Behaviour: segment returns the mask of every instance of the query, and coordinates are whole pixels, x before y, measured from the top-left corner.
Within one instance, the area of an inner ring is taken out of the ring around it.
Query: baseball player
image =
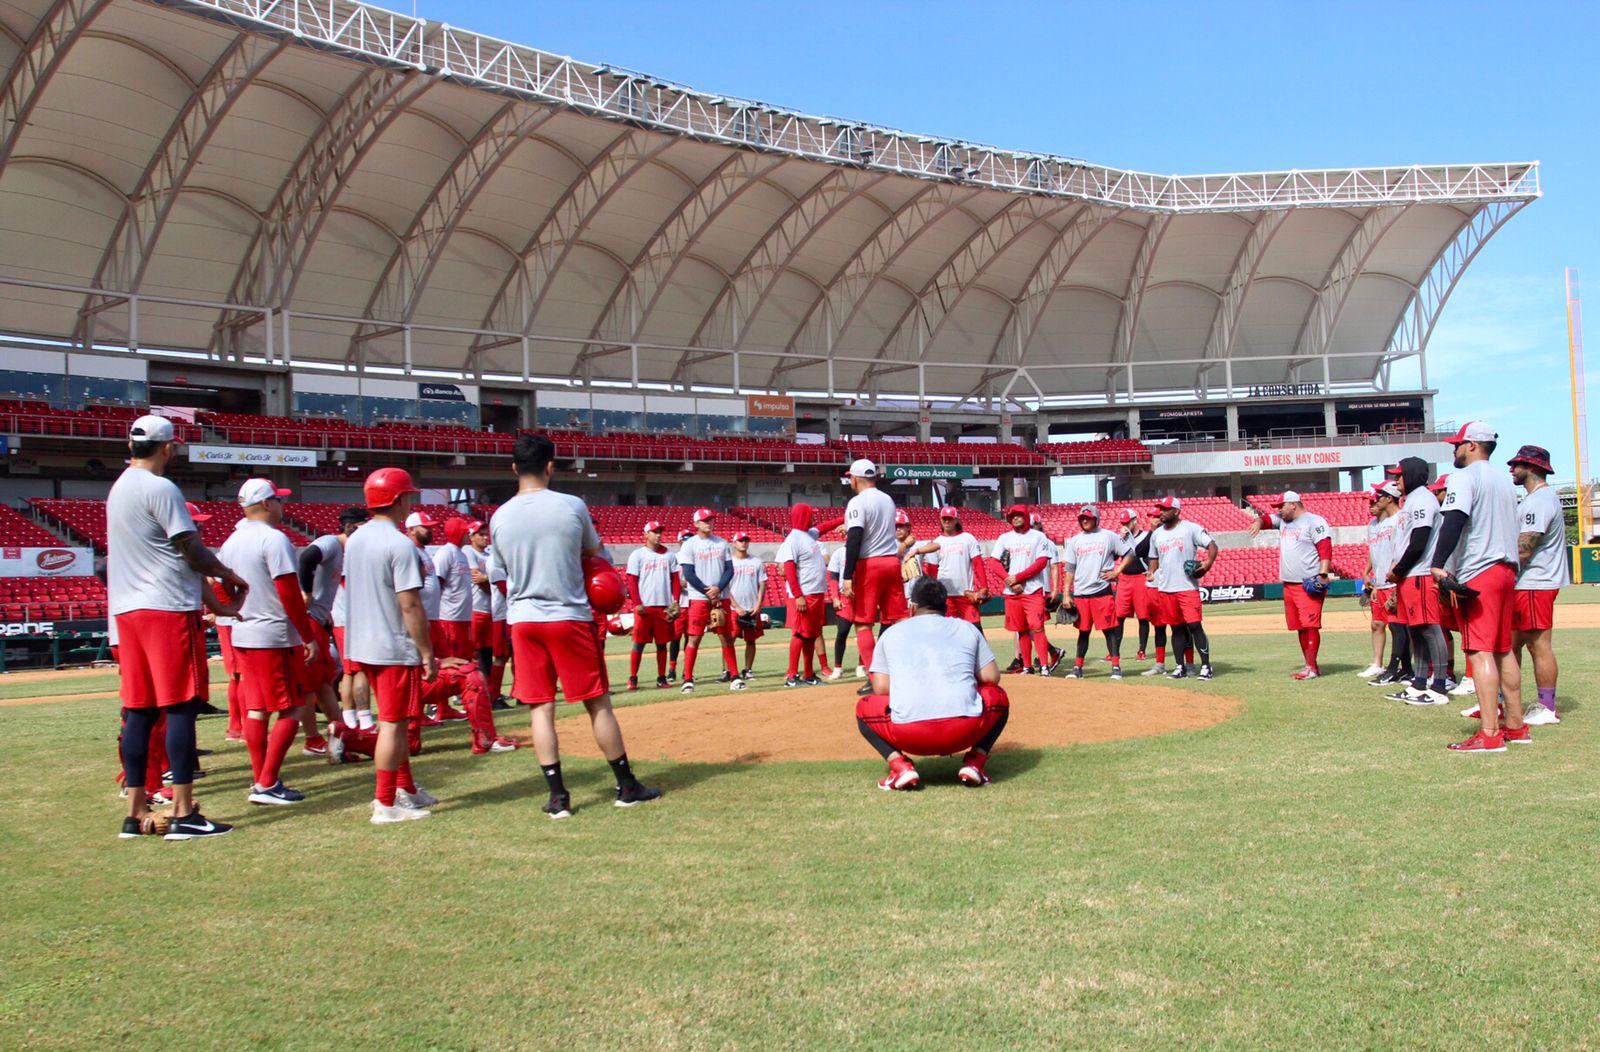
[[[848,482],[853,494],[847,503],[844,526],[847,535],[840,587],[841,595],[851,601],[851,610],[857,626],[857,643],[862,662],[870,669],[874,642],[873,625],[886,627],[908,616],[903,583],[899,545],[894,530],[896,511],[892,496],[878,487],[878,471],[872,460],[856,459],[849,468]],[[858,694],[871,693],[870,684],[864,684]]]
[[[513,706],[504,698],[503,689],[505,670],[510,657],[510,642],[507,622],[508,608],[506,574],[496,558],[491,544],[486,551],[487,570],[491,589],[491,612],[493,632],[493,653],[488,683],[491,699],[491,710],[510,710]]]
[[[1411,674],[1408,634],[1397,610],[1396,588],[1386,580],[1395,560],[1395,541],[1399,523],[1399,489],[1391,480],[1374,486],[1370,499],[1371,518],[1367,528],[1368,563],[1365,572],[1364,591],[1367,596],[1371,619],[1372,664],[1357,674],[1373,682],[1391,683],[1409,679]],[[1383,660],[1386,636],[1389,641],[1390,660],[1386,666]]]
[[[377,738],[373,752],[376,786],[371,823],[388,824],[427,818],[438,799],[418,786],[411,771],[405,725],[421,718],[423,687],[437,679],[438,668],[423,600],[426,557],[415,538],[424,527],[413,527],[410,538],[401,531],[402,524],[421,517],[411,511],[419,491],[406,470],[391,467],[376,470],[364,480],[364,499],[372,518],[349,539],[344,559],[347,600],[345,635],[349,657],[366,676],[376,704]]]
[[[1517,502],[1511,477],[1488,464],[1497,443],[1497,433],[1482,421],[1469,421],[1452,438],[1455,471],[1450,475],[1431,567],[1433,581],[1455,592],[1461,623],[1462,645],[1477,688],[1480,707],[1480,731],[1448,747],[1459,752],[1503,752],[1507,742],[1531,743],[1531,732],[1523,720],[1521,700],[1521,671],[1512,650],[1518,544]]]
[[[981,627],[981,606],[989,597],[981,545],[961,524],[958,507],[946,506],[939,511],[942,536],[916,549],[923,559],[924,573],[937,578],[946,588],[946,614]]]
[[[247,582],[249,589],[239,607],[232,638],[246,708],[245,735],[254,774],[248,802],[263,805],[290,805],[302,802],[305,795],[284,785],[280,777],[281,766],[298,732],[304,695],[316,675],[324,675],[324,663],[318,660],[316,637],[299,587],[294,549],[280,527],[283,513],[282,498],[290,493],[265,479],[253,478],[242,484],[237,497],[244,514],[218,553],[218,558]]]
[[[909,513],[903,509],[897,509],[895,513],[895,533],[901,565],[902,589],[908,599],[913,582],[923,574],[922,561],[912,529]]]
[[[829,666],[825,645],[819,655],[817,645],[822,638],[829,585],[826,561],[818,538],[823,531],[814,523],[814,509],[803,501],[790,508],[791,529],[778,549],[775,558],[785,579],[786,623],[791,632],[785,687],[821,684],[816,675],[816,659],[820,656],[822,676],[830,679],[835,677]],[[804,678],[799,674],[802,656],[804,660]],[[830,529],[838,524],[829,522]]]
[[[1439,502],[1428,486],[1429,465],[1420,458],[1407,457],[1388,473],[1397,481],[1402,500],[1393,543],[1396,556],[1386,579],[1397,588],[1397,613],[1406,623],[1414,675],[1408,685],[1386,697],[1416,705],[1447,705],[1448,647],[1442,626],[1439,592],[1428,576],[1437,539]]]
[[[707,508],[700,508],[691,516],[697,533],[680,545],[678,556],[685,594],[688,598],[682,693],[691,693],[695,690],[694,672],[699,645],[708,629],[720,638],[725,669],[721,679],[734,691],[746,689],[740,676],[734,645],[734,631],[726,593],[733,576],[732,550],[727,541],[714,533],[714,512]]]
[[[1116,584],[1116,613],[1120,629],[1125,629],[1126,619],[1137,619],[1139,630],[1137,660],[1145,660],[1152,624],[1148,583],[1146,577],[1149,552],[1149,532],[1134,509],[1124,508],[1119,514],[1117,531],[1129,547],[1129,558]],[[1167,638],[1165,625],[1156,625],[1155,629],[1156,659],[1153,667],[1144,671],[1143,676],[1163,676]]]
[[[1169,678],[1182,679],[1188,676],[1187,652],[1192,648],[1200,661],[1198,679],[1211,680],[1214,674],[1209,658],[1209,641],[1202,624],[1203,612],[1197,580],[1209,571],[1217,556],[1218,546],[1209,533],[1195,523],[1181,519],[1181,498],[1169,496],[1158,500],[1153,509],[1159,523],[1151,532],[1149,544],[1149,580],[1154,592],[1152,598],[1152,620],[1173,629],[1171,642],[1176,666]]]
[[[550,489],[556,447],[547,436],[522,433],[514,442],[512,459],[519,486],[516,495],[497,509],[490,524],[492,546],[508,577],[508,615],[514,656],[513,695],[531,707],[534,747],[550,794],[543,810],[552,820],[570,818],[574,810],[561,771],[554,702],[558,685],[566,701],[585,705],[594,737],[616,780],[615,806],[628,807],[660,798],[661,792],[639,783],[627,758],[621,731],[612,707],[607,672],[588,594],[583,559],[597,552],[601,543],[585,502],[575,496]]]
[[[165,716],[165,742],[172,776],[173,818],[164,839],[178,841],[227,834],[232,826],[205,818],[194,804],[192,788],[196,768],[195,717],[209,692],[201,611],[203,579],[216,578],[238,598],[248,591],[247,583],[205,548],[179,489],[163,475],[175,451],[175,434],[169,419],[146,414],[129,426],[129,463],[110,490],[106,501],[108,609],[118,635],[119,694],[125,715],[121,749],[129,809],[120,837],[139,837],[149,813],[146,789],[149,742],[154,725]],[[237,611],[223,603],[221,612],[232,617]]]
[[[828,559],[827,570],[829,597],[834,606],[836,629],[834,643],[834,665],[829,680],[836,680],[842,676],[844,667],[844,655],[851,632],[855,627],[853,606],[850,598],[844,595],[842,587],[845,561],[845,546],[841,544],[834,548]],[[859,663],[860,655],[858,646],[858,664],[856,668],[856,679],[866,679],[866,665]]]
[[[332,617],[333,606],[341,584],[344,547],[351,533],[369,517],[366,510],[352,506],[341,510],[337,533],[319,536],[299,554],[297,565],[298,582],[310,622],[316,653],[308,669],[308,688],[315,705],[304,706],[305,715],[310,718],[304,750],[308,755],[327,755],[331,743],[316,734],[315,709],[319,707],[333,724],[345,719],[338,686],[342,677],[342,657],[335,652]]]
[[[1006,519],[1013,529],[995,541],[991,555],[1006,566],[1008,572],[1004,582],[1005,628],[1018,636],[1017,653],[1022,662],[1019,670],[1022,674],[1047,675],[1052,660],[1051,647],[1045,633],[1045,619],[1051,546],[1042,532],[1031,527],[1027,507],[1017,503],[1007,510]],[[1030,648],[1036,657],[1029,666]]]
[[[857,724],[862,737],[885,759],[889,771],[877,785],[886,792],[919,789],[922,780],[909,755],[964,755],[957,777],[962,784],[976,788],[990,783],[985,762],[1009,719],[1009,700],[1000,685],[1000,672],[994,655],[980,630],[964,619],[947,616],[945,587],[935,578],[924,576],[914,582],[909,617],[886,629],[878,642],[870,669],[872,692],[857,703]]]
[[[473,582],[470,565],[462,547],[470,532],[471,522],[458,516],[452,516],[444,524],[445,543],[437,547],[433,554],[433,563],[441,591],[440,606],[438,615],[442,644],[438,656],[472,660],[476,657],[473,636]]]
[[[339,688],[342,722],[348,729],[375,730],[375,720],[371,711],[371,696],[370,685],[355,663],[349,659],[345,632],[348,606],[347,588],[342,574],[331,608],[332,633],[340,659],[342,677]],[[330,760],[336,761],[330,741]]]
[[[1455,594],[1446,591],[1440,595],[1440,622],[1446,645],[1447,665],[1446,681],[1448,694],[1458,696],[1475,695],[1475,689],[1470,664],[1466,665],[1464,674],[1458,679],[1456,661],[1456,637],[1463,629],[1459,600]],[[1429,487],[1436,499],[1442,503],[1447,491],[1450,474],[1445,474],[1438,477]],[[1460,556],[1459,550],[1445,569],[1454,572]]]
[[[414,543],[422,577],[420,596],[429,627],[430,639],[436,658],[452,657],[451,649],[454,644],[449,630],[442,619],[443,599],[443,587],[437,572],[437,560],[429,556],[426,549],[433,539],[433,532],[440,524],[421,512],[413,511],[404,519],[407,532]],[[458,722],[466,719],[465,714],[453,709],[447,702],[436,708],[434,717],[425,719],[420,713],[410,725],[410,738],[415,748],[417,730],[421,725],[435,726],[447,722]]]
[[[1331,574],[1333,540],[1331,528],[1323,517],[1306,510],[1299,493],[1287,490],[1274,504],[1277,514],[1263,514],[1250,524],[1249,535],[1256,538],[1263,529],[1279,530],[1280,566],[1286,625],[1297,634],[1304,661],[1303,667],[1290,677],[1302,681],[1318,678],[1321,674],[1318,662],[1323,607]]]
[[[1558,669],[1552,645],[1554,602],[1560,588],[1569,583],[1566,553],[1565,525],[1559,498],[1546,481],[1551,471],[1549,452],[1539,446],[1524,445],[1509,462],[1514,481],[1525,490],[1518,507],[1518,574],[1516,583],[1513,646],[1514,657],[1520,667],[1524,648],[1531,656],[1539,701],[1524,714],[1528,725],[1558,724],[1556,693]]]
[[[629,692],[638,690],[638,672],[646,645],[654,643],[657,669],[656,687],[667,687],[667,646],[674,641],[674,622],[679,612],[682,582],[677,558],[662,542],[662,522],[651,520],[645,524],[643,532],[644,546],[636,549],[630,554],[626,568],[626,580],[630,598],[634,605],[634,619],[628,688]]]
[[[764,634],[761,609],[766,586],[766,565],[760,558],[749,555],[751,539],[747,532],[738,532],[733,539],[733,574],[728,590],[730,613],[734,622],[735,638],[744,642],[744,659],[738,677],[747,682],[752,678],[757,642]]]
[[[471,583],[472,643],[474,658],[486,682],[491,673],[494,657],[494,629],[492,587],[488,573],[488,561],[489,537],[486,523],[475,519],[468,522],[467,545],[461,549],[467,564]]]
[[[687,613],[680,603],[677,615],[671,619],[673,630],[673,637],[669,647],[669,660],[667,674],[668,686],[677,683],[677,666],[687,627]],[[696,531],[691,528],[679,532],[677,539],[680,549],[684,543],[694,536]],[[676,553],[673,560],[676,562]]]
[[[1079,533],[1064,539],[1061,546],[1062,586],[1075,617],[1078,634],[1075,662],[1069,675],[1076,679],[1083,679],[1085,662],[1093,631],[1097,629],[1103,633],[1111,660],[1110,679],[1119,680],[1123,677],[1120,654],[1121,630],[1113,587],[1131,558],[1132,550],[1120,533],[1101,529],[1098,508],[1086,503],[1078,512]]]

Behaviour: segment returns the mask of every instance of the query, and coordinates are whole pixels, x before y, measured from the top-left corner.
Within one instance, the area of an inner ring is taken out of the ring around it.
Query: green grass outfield
[[[1183,686],[1243,698],[1242,715],[1207,730],[1109,744],[997,754],[989,789],[956,787],[951,760],[923,764],[929,787],[916,795],[877,792],[881,766],[864,744],[858,762],[707,766],[639,760],[641,777],[668,790],[661,804],[624,811],[609,806],[610,774],[598,760],[566,763],[579,814],[556,824],[537,813],[545,792],[530,752],[471,758],[463,724],[434,734],[415,771],[445,802],[430,821],[392,828],[368,825],[371,765],[333,767],[295,754],[284,773],[312,798],[300,808],[259,809],[244,804],[245,750],[222,742],[223,720],[201,722],[210,773],[199,794],[210,815],[240,823],[235,835],[208,844],[117,840],[114,677],[103,672],[0,684],[1,696],[78,695],[61,703],[0,706],[0,1048],[97,1045],[156,1036],[195,1047],[965,1047],[1594,1047],[1600,1039],[1600,755],[1593,724],[1600,630],[1561,631],[1565,723],[1504,756],[1454,756],[1442,746],[1471,730],[1455,709],[1406,709],[1349,675],[1369,656],[1364,633],[1329,633],[1322,680],[1301,686],[1286,678],[1299,657],[1291,635],[1213,636],[1218,680]],[[764,649],[762,690],[780,682],[782,648]],[[672,704],[678,695],[647,690],[628,704]],[[1277,610],[1267,603],[1208,617]]]

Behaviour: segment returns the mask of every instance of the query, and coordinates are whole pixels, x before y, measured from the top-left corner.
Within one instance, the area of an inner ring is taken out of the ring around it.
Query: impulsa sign
[[[793,419],[795,415],[795,402],[793,396],[747,395],[746,400],[746,417],[780,418]]]

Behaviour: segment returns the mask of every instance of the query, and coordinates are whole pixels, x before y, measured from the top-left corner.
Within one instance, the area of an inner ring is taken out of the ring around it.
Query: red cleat
[[[1475,733],[1462,742],[1452,743],[1447,746],[1449,750],[1466,753],[1498,753],[1506,751],[1505,739],[1500,734],[1489,738],[1480,731]]]
[[[1292,674],[1291,679],[1299,681],[1304,681],[1319,678],[1320,674],[1319,670],[1310,666],[1304,666],[1298,671]]]
[[[1515,730],[1508,728],[1501,727],[1501,736],[1506,743],[1532,744],[1531,729],[1529,725],[1525,724]]]
[[[313,756],[326,756],[328,752],[328,744],[325,738],[319,736],[305,738],[302,750],[304,755]]]
[[[421,721],[421,727],[426,728],[432,728],[440,726],[442,721],[436,718],[424,716]]]
[[[889,772],[878,784],[879,788],[886,791],[906,791],[920,788],[920,776],[912,763],[901,755],[889,761]]]
[[[988,754],[977,750],[972,750],[967,753],[958,772],[957,778],[963,785],[971,787],[980,787],[988,784],[992,781],[985,768]]]
[[[1142,661],[1147,660],[1146,651],[1141,650],[1136,654],[1136,659]]]
[[[225,734],[224,741],[231,742],[244,742],[245,740],[242,730],[229,729]]]
[[[443,703],[436,708],[436,720],[440,723],[460,722],[469,719],[465,713],[454,709],[447,703]]]

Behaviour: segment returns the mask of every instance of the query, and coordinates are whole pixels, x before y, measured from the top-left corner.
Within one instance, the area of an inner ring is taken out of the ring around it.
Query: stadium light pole
[[[1591,534],[1591,519],[1588,489],[1586,416],[1586,395],[1584,379],[1581,303],[1579,281],[1576,269],[1565,268],[1566,301],[1575,449],[1576,490],[1579,534],[1579,543],[1586,543]]]

